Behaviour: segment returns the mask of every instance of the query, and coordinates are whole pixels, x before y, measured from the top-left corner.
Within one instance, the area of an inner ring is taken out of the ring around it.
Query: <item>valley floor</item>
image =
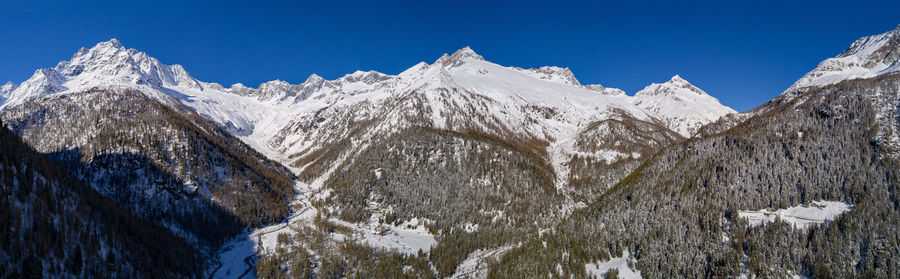
[[[208,273],[210,278],[256,278],[254,270],[259,251],[274,251],[278,243],[278,234],[293,234],[296,228],[315,226],[314,220],[319,211],[310,202],[312,189],[318,189],[299,182],[296,187],[301,193],[292,204],[292,208],[296,209],[285,221],[241,234],[222,247],[218,254],[218,264],[214,265]],[[366,224],[355,224],[332,218],[327,221],[351,229],[346,233],[337,232],[329,234],[331,240],[338,242],[343,241],[351,241],[405,254],[414,254],[420,251],[427,253],[437,243],[434,236],[426,230],[423,224],[427,221],[411,220],[395,226],[377,226]]]

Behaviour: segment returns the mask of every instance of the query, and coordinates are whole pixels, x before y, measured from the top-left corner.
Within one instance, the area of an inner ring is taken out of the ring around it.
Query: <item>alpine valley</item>
[[[678,75],[629,95],[618,89],[580,82],[568,68],[549,66],[527,69],[493,64],[467,46],[430,63],[421,62],[396,75],[361,70],[330,81],[314,74],[298,85],[275,79],[253,88],[238,84],[226,86],[197,80],[180,65],[167,65],[114,39],[78,51],[68,60],[35,72],[27,81],[0,86],[0,277],[277,278],[583,278],[587,277],[664,278],[737,277],[900,278],[900,26],[886,33],[861,38],[836,57],[825,60],[780,95],[750,111],[738,113]]]

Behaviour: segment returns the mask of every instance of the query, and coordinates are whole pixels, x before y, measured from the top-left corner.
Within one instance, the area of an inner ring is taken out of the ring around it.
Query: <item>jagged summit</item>
[[[484,58],[473,50],[471,47],[467,46],[458,50],[451,55],[451,58],[470,58],[478,60],[484,61]]]
[[[101,42],[96,45],[99,46],[106,46],[116,48],[124,49],[124,47],[119,40],[115,38],[111,38],[111,39],[105,42]]]
[[[358,70],[352,73],[347,74],[337,80],[339,82],[362,82],[366,84],[371,84],[389,79],[393,77],[393,76],[381,73],[373,70],[365,71]]]
[[[835,57],[824,60],[814,69],[806,74],[784,92],[789,92],[806,87],[827,85],[850,79],[868,78],[887,73],[900,71],[900,24],[892,30],[881,34],[863,37],[857,40],[848,48]]]
[[[316,83],[325,81],[326,80],[322,77],[314,73],[311,73],[303,83]]]
[[[471,59],[479,61],[485,61],[484,57],[480,55],[468,46],[466,46],[456,51],[451,55],[444,54],[437,60],[436,60],[435,64],[441,64],[447,66],[458,66],[463,63],[467,59]]]
[[[165,65],[143,52],[132,49],[126,49],[116,38],[97,44],[89,49],[82,48],[72,56],[70,60],[59,62],[54,68],[50,68],[37,70],[33,76],[9,93],[10,97],[2,106],[12,106],[41,96],[69,91],[81,91],[96,87],[128,85],[135,87],[144,86],[154,88],[172,87],[201,89],[201,83],[195,79],[180,65]]]

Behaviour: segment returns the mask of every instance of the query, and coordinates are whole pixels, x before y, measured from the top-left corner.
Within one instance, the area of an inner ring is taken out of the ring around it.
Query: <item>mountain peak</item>
[[[371,84],[391,78],[391,76],[372,70],[367,71],[358,70],[353,73],[345,75],[339,79],[339,81],[346,82],[362,82],[367,84]]]
[[[468,46],[466,46],[456,51],[451,55],[443,54],[434,64],[442,64],[446,66],[457,66],[462,64],[466,60],[470,60],[485,61],[484,57],[480,55]]]
[[[633,100],[634,104],[647,110],[656,115],[663,124],[685,137],[691,137],[703,125],[715,121],[725,115],[736,112],[732,109],[721,104],[718,100],[692,84],[678,75],[674,75],[669,81],[662,83],[653,83],[635,94]]]
[[[686,94],[707,95],[707,93],[676,74],[666,82],[661,84],[659,83],[654,83],[637,92],[634,96],[638,96],[645,95],[643,96],[666,95],[682,95]]]
[[[291,84],[285,81],[279,79],[275,79],[275,80],[268,81],[261,84],[260,84],[259,88],[268,87],[287,87],[291,85]]]
[[[692,84],[688,81],[676,74],[668,81],[667,80],[666,84],[681,88],[684,88],[701,95],[705,95],[706,93],[702,90]]]
[[[835,57],[824,60],[814,69],[805,75],[791,86],[786,92],[805,87],[822,86],[839,82],[845,80],[861,78],[870,78],[882,74],[900,71],[900,24],[893,29],[881,34],[863,37],[854,42],[845,50]]]
[[[120,41],[115,38],[113,38],[107,41],[98,43],[94,48],[107,48],[124,49],[124,47],[121,43]]]
[[[480,55],[475,52],[470,46],[466,46],[454,52],[452,56],[469,57],[474,58],[480,60],[484,60],[484,58]]]
[[[313,73],[309,75],[307,79],[303,82],[304,84],[317,83],[325,81],[326,80],[322,77],[314,73]]]

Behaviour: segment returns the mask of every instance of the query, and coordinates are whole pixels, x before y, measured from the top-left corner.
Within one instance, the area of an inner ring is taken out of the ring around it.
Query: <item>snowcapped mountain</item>
[[[895,29],[881,34],[861,38],[857,40],[847,49],[835,57],[824,60],[818,66],[792,85],[786,92],[806,87],[827,85],[850,79],[869,78],[883,74],[900,71],[900,24]]]
[[[598,122],[613,119],[632,118],[651,123],[657,123],[674,130],[681,126],[696,127],[733,111],[719,104],[716,98],[699,96],[666,97],[644,102],[649,106],[652,101],[654,111],[635,105],[635,97],[625,95],[623,91],[598,85],[583,86],[568,69],[556,67],[543,67],[535,70],[501,66],[490,62],[467,46],[451,54],[445,54],[431,64],[420,63],[389,79],[383,80],[381,86],[354,99],[345,99],[330,105],[306,106],[295,113],[277,136],[268,140],[279,153],[295,156],[320,146],[328,146],[323,141],[331,136],[319,136],[315,130],[304,129],[306,133],[297,133],[301,126],[307,127],[309,122],[320,118],[311,115],[329,115],[360,102],[366,103],[365,108],[354,109],[370,111],[364,118],[343,114],[342,116],[362,120],[371,120],[377,117],[393,118],[379,128],[382,132],[396,130],[409,125],[425,125],[433,128],[460,131],[472,130],[516,138],[531,138],[547,142],[561,175],[569,171],[561,165],[575,154],[594,156],[610,162],[629,156],[630,152],[611,152],[607,150],[584,153],[575,146],[575,138]],[[342,119],[334,115],[320,119],[317,124],[327,128],[331,119]],[[690,136],[691,130],[677,130],[682,137]],[[679,112],[686,113],[691,117],[677,118]],[[682,119],[691,123],[682,125],[677,122]],[[334,134],[337,129],[331,128],[326,133]],[[349,134],[351,128],[342,129]],[[691,112],[695,108],[703,111]]]
[[[578,132],[593,122],[621,113],[640,120],[660,124],[688,138],[700,126],[734,111],[722,105],[714,98],[679,78],[666,83],[649,86],[634,96],[628,96],[621,90],[600,85],[582,85],[568,68],[546,66],[534,69],[501,66],[487,61],[469,47],[442,56],[432,64],[420,63],[396,76],[370,71],[358,71],[335,80],[327,80],[313,74],[299,85],[277,80],[263,83],[257,89],[238,84],[226,88],[218,84],[198,81],[179,65],[166,65],[143,52],[126,48],[114,38],[88,49],[81,48],[69,61],[63,61],[53,68],[39,70],[29,79],[10,91],[0,109],[8,108],[45,95],[74,93],[96,88],[115,86],[135,89],[165,103],[175,100],[193,109],[200,115],[217,123],[270,157],[281,158],[311,151],[328,139],[315,133],[296,135],[297,121],[306,121],[314,115],[369,103],[365,111],[388,113],[376,104],[387,104],[417,91],[429,110],[430,125],[437,128],[474,128],[490,132],[492,127],[504,127],[518,136],[543,138],[563,153],[561,161],[573,154],[571,141]],[[472,103],[471,97],[434,93],[443,90],[459,91],[489,102],[490,106],[473,107],[468,111],[477,113],[478,118],[461,121],[459,104]],[[535,115],[552,111],[552,117],[536,121]],[[612,159],[618,156],[608,152],[604,157]],[[399,117],[393,123],[403,125]],[[327,131],[336,138],[335,131]]]
[[[125,49],[117,39],[112,40],[98,44],[90,49],[81,48],[70,60],[60,62],[56,67],[37,70],[33,76],[21,84],[9,94],[9,98],[0,108],[14,106],[35,98],[52,94],[77,92],[92,88],[113,85],[131,85],[152,88],[160,90],[173,87],[188,88],[200,88],[200,83],[192,77],[179,65],[170,66],[161,64],[158,60],[133,49]]]
[[[677,75],[675,75],[668,81],[662,84],[654,83],[637,92],[633,99],[634,104],[651,112],[662,120],[666,126],[684,136],[688,137],[694,134],[701,126],[716,121],[720,117],[737,112],[732,109],[721,104],[718,100]]]
[[[197,81],[178,65],[166,65],[142,52],[125,48],[114,39],[89,49],[82,48],[68,61],[63,61],[53,68],[39,70],[30,78],[18,86],[4,85],[4,95],[8,97],[0,108],[0,116],[6,126],[37,150],[64,164],[78,178],[134,214],[165,226],[197,247],[207,249],[239,230],[242,225],[268,223],[284,217],[288,210],[287,198],[292,192],[292,175],[280,164],[270,161],[214,122],[197,115],[194,111],[205,112],[182,104],[195,101],[187,94],[200,95],[209,84]],[[220,108],[212,116],[228,112],[226,108]],[[197,107],[202,108],[209,103],[197,103]],[[222,92],[222,96],[240,96]],[[238,187],[242,189],[237,195],[233,189]]]
[[[164,95],[169,95],[196,109],[200,114],[236,131],[248,132],[254,130],[254,126],[271,119],[250,107],[269,112],[287,108],[311,98],[321,101],[319,108],[326,104],[332,104],[345,97],[375,92],[390,83],[395,93],[415,85],[407,82],[404,89],[400,78],[372,71],[366,72],[358,71],[333,81],[328,81],[316,75],[312,75],[303,83],[294,85],[278,80],[263,83],[257,88],[250,88],[238,83],[227,89],[218,84],[198,81],[179,65],[166,65],[143,52],[124,48],[118,40],[113,39],[99,44],[90,49],[81,49],[68,61],[63,61],[53,68],[37,70],[32,77],[16,87],[10,83],[3,87],[7,99],[0,108],[15,106],[31,99],[50,94],[77,92],[92,88],[112,85],[133,87],[158,98]],[[466,47],[450,55],[444,55],[434,63],[448,69],[457,69],[449,72],[474,74],[469,77],[459,76],[463,83],[475,88],[475,82],[512,92],[530,102],[551,103],[569,99],[567,95],[592,103],[620,103],[624,98],[607,98],[586,94],[586,89],[606,95],[624,97],[624,91],[599,85],[582,85],[568,68],[546,66],[535,69],[509,68],[497,72],[505,76],[498,76],[470,66],[464,67],[467,61],[477,61],[485,65],[497,65],[486,61],[470,48]],[[560,84],[527,88],[502,79],[507,77],[533,84]],[[716,120],[726,109],[716,109],[699,112],[707,114],[701,118]],[[669,115],[646,114],[648,118],[670,119]],[[713,99],[706,106],[722,106]],[[403,73],[408,73],[423,65],[417,65]],[[657,103],[655,109],[660,109],[667,104]],[[491,80],[483,80],[471,76],[480,76]],[[277,112],[282,119],[290,117]],[[228,95],[235,95],[253,99],[239,98]],[[521,73],[517,75],[509,75],[513,72]],[[485,93],[497,92],[492,89]]]

